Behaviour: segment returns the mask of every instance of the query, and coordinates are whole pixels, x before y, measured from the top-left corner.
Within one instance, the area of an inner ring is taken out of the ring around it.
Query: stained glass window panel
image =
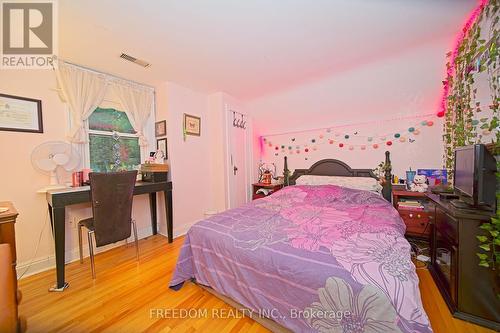
[[[136,133],[131,124],[125,112],[120,111],[110,108],[96,108],[89,118],[89,130],[95,130],[111,132],[115,131],[122,133],[134,134]]]
[[[138,138],[130,137],[121,137],[115,133],[113,136],[109,135],[89,134],[90,156],[90,168],[96,172],[105,172],[129,170],[136,169],[139,164],[140,166],[140,148]]]

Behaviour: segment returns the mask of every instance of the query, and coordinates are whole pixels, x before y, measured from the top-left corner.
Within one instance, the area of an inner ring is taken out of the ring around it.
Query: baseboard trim
[[[55,268],[55,255],[51,255],[51,256],[21,263],[18,263],[16,269],[18,279],[25,278],[32,275]],[[79,252],[78,247],[65,253],[65,263],[67,264],[79,260]],[[173,234],[175,238],[185,235],[193,224],[197,223],[199,221],[196,221],[190,224],[186,224],[174,229]],[[138,238],[141,239],[148,237],[152,235],[150,226],[138,229]],[[96,254],[104,252],[116,247],[124,245],[125,241],[119,242],[96,249]],[[84,245],[83,252],[84,257],[89,257],[88,247],[85,243]],[[160,232],[158,233],[166,237],[168,236],[164,233]],[[133,236],[128,241],[133,243]]]
[[[191,226],[200,221],[195,221],[194,223],[188,224],[183,225],[177,228],[174,228],[173,233],[174,238],[175,238],[186,235],[189,230],[191,227]]]
[[[18,263],[16,267],[17,278],[20,279],[45,271],[55,268],[55,254],[44,258],[35,259],[32,261],[27,261],[22,263]],[[67,264],[79,260],[79,250],[78,247],[65,252],[65,263]],[[102,247],[96,249],[96,254],[104,252],[116,247],[124,245],[126,241],[122,241]],[[152,236],[151,227],[145,227],[138,230],[138,238],[141,239]],[[88,245],[84,243],[83,250],[83,257],[89,257]],[[133,237],[129,237],[128,242],[133,242]]]

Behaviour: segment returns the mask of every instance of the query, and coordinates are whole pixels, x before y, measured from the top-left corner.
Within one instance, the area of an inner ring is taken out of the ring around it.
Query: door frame
[[[226,209],[230,209],[231,198],[232,194],[231,187],[231,174],[233,171],[230,166],[231,160],[231,148],[232,138],[231,136],[232,122],[230,122],[233,110],[242,114],[246,117],[247,127],[245,130],[245,142],[244,146],[245,152],[244,154],[245,158],[245,185],[246,203],[250,202],[251,198],[251,188],[250,184],[252,183],[253,175],[253,157],[252,134],[253,133],[252,120],[241,108],[237,106],[231,107],[228,103],[224,103],[225,140],[225,168],[224,166],[226,182]]]

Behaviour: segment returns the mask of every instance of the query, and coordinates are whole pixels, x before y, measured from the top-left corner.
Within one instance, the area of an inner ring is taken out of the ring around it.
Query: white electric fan
[[[41,144],[34,149],[31,155],[31,160],[34,168],[44,173],[48,173],[50,176],[50,184],[47,186],[39,190],[38,192],[45,192],[49,190],[65,188],[66,186],[60,184],[57,173],[58,169],[61,168],[69,172],[75,169],[79,166],[80,159],[78,154],[69,143],[58,141],[50,141]]]

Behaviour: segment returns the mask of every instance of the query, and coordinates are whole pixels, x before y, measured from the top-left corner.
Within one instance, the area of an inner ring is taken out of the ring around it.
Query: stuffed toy
[[[410,186],[410,190],[416,192],[426,192],[428,188],[427,181],[427,179],[425,175],[416,175],[414,178],[413,182]]]

